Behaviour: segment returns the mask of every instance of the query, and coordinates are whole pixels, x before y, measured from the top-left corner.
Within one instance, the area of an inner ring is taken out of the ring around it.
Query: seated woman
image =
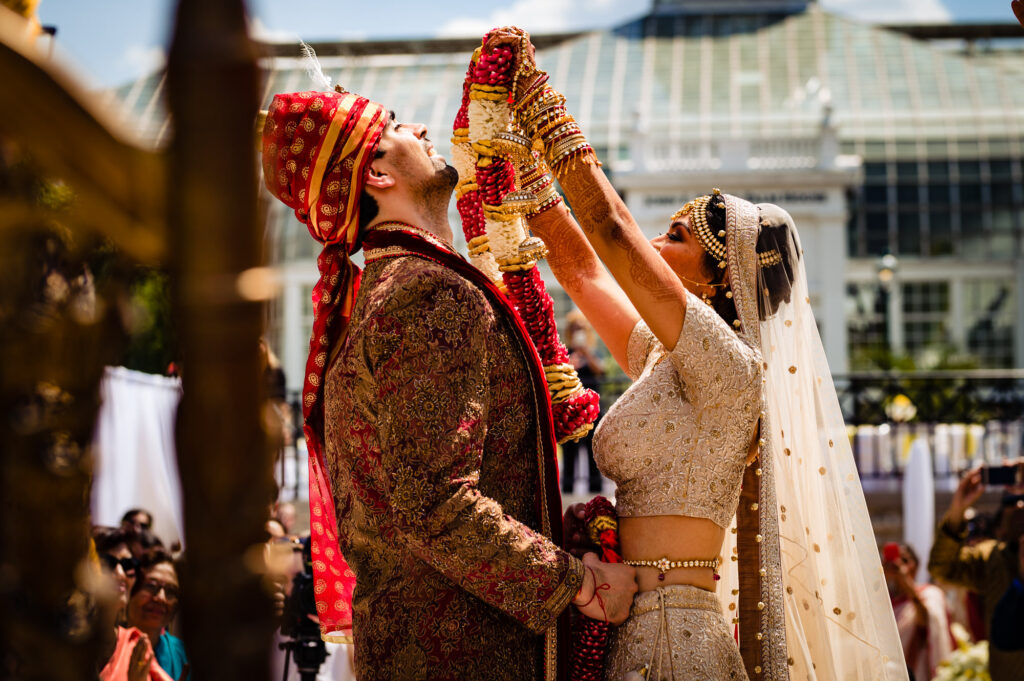
[[[638,594],[629,620],[614,632],[606,679],[727,679],[907,679],[865,503],[810,305],[799,239],[789,214],[773,205],[756,205],[716,190],[690,201],[671,217],[667,231],[649,243],[604,175],[564,101],[532,63],[532,51],[520,31],[503,29],[491,33],[488,45],[507,44],[515,51],[514,116],[527,144],[540,145],[544,158],[524,162],[519,175],[522,189],[536,193],[541,209],[530,218],[530,228],[547,243],[553,273],[635,383],[606,414],[595,436],[595,454],[602,472],[617,483],[616,499],[623,559],[637,568]],[[580,223],[555,196],[546,168],[551,167]]]

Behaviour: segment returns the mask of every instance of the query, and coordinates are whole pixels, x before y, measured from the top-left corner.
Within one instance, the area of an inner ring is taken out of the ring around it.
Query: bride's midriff
[[[664,557],[671,561],[706,560],[718,557],[725,537],[725,530],[709,519],[684,516],[647,516],[643,517],[624,517],[619,519],[619,531],[622,553],[624,560],[657,560]],[[651,591],[665,585],[691,585],[715,592],[717,583],[710,568],[677,568],[667,571],[663,580],[658,579],[659,569],[650,567],[636,567],[639,592]]]

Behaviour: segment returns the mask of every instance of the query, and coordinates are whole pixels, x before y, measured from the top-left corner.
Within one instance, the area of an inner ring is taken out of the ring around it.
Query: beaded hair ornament
[[[714,188],[711,195],[700,196],[688,202],[671,217],[673,221],[690,214],[694,233],[702,247],[711,255],[718,260],[718,267],[724,270],[727,266],[726,230],[722,229],[715,234],[707,223],[707,207],[714,200],[716,207],[724,209],[725,205],[719,188]],[[757,254],[759,267],[770,267],[780,264],[782,260],[780,253],[777,248]]]

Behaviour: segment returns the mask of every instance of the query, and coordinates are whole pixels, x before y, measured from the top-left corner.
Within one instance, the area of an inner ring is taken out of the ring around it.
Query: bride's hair
[[[795,260],[800,259],[800,247],[792,219],[786,211],[772,204],[758,204],[759,230],[756,249],[758,253],[778,252],[780,260],[774,264],[759,267],[759,286],[765,293],[758,296],[758,306],[759,317],[762,321],[776,313],[780,304],[790,302],[792,285],[795,275]]]
[[[759,232],[756,250],[758,254],[776,251],[781,255],[781,261],[774,265],[759,267],[759,287],[767,290],[768,296],[758,295],[759,317],[762,321],[776,312],[781,302],[789,302],[792,284],[795,274],[794,259],[800,258],[795,231],[788,213],[771,204],[760,204],[759,209]],[[727,287],[716,286],[715,295],[711,298],[712,306],[728,325],[732,326],[738,315],[733,299],[725,294]],[[726,209],[721,201],[709,201],[706,208],[707,223],[713,234],[726,229]],[[710,275],[710,284],[716,285],[725,283],[726,271],[718,266],[718,258],[705,251],[703,264],[706,273]]]

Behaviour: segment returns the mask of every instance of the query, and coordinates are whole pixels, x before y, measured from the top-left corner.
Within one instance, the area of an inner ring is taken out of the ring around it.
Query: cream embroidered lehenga
[[[779,208],[722,195],[726,206],[726,242],[730,284],[740,323],[735,334],[712,309],[690,294],[680,342],[670,354],[640,321],[629,343],[629,371],[636,383],[606,415],[595,438],[595,455],[604,473],[617,482],[619,515],[688,515],[708,518],[729,529],[723,549],[717,595],[691,586],[669,586],[638,595],[628,621],[617,630],[607,668],[608,679],[812,679],[854,681],[907,679],[907,674],[870,521],[837,398],[810,305],[802,253],[790,216]],[[756,248],[761,223],[786,224],[783,260],[792,287],[787,299],[773,303]],[[759,417],[762,441],[758,459],[746,468],[747,440]]]

